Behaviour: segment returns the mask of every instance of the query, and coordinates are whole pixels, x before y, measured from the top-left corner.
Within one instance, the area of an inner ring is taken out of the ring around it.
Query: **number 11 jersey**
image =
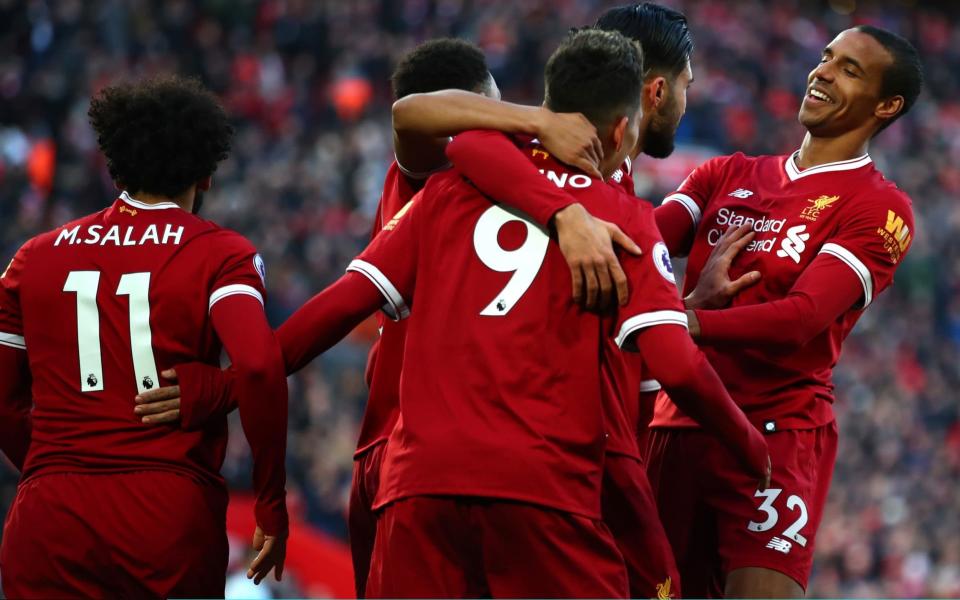
[[[219,472],[226,448],[226,419],[211,422],[203,431],[185,432],[176,427],[145,425],[133,412],[135,395],[163,384],[158,373],[181,362],[200,361],[218,365],[222,347],[210,323],[209,310],[217,301],[235,294],[245,294],[264,302],[263,264],[252,245],[240,235],[195,216],[171,203],[145,204],[124,193],[110,207],[31,239],[19,250],[0,280],[0,343],[26,350],[33,382],[32,442],[24,468],[24,478],[59,472],[111,473],[140,470],[166,470],[203,482],[222,484]]]
[[[605,442],[601,397],[600,363],[603,339],[612,338],[628,348],[637,330],[660,324],[686,325],[685,316],[651,210],[642,211],[622,190],[566,168],[535,145],[524,151],[551,182],[570,191],[593,215],[616,223],[642,247],[644,255],[621,257],[631,285],[630,303],[606,318],[582,311],[572,300],[570,271],[555,241],[523,214],[489,200],[455,171],[433,175],[422,192],[395,217],[349,268],[369,278],[387,298],[386,312],[396,319],[410,315],[400,385],[400,420],[389,438],[375,509],[405,497],[439,494],[509,499],[537,504],[599,519],[601,475]]]

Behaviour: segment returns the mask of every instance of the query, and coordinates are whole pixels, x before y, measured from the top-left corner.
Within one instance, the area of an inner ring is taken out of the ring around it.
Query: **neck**
[[[796,159],[797,168],[804,169],[824,164],[852,159],[862,156],[868,152],[868,142],[859,131],[852,132],[836,137],[818,137],[807,131]]]
[[[189,187],[186,191],[174,197],[148,193],[141,191],[135,193],[127,191],[129,195],[138,201],[147,204],[174,203],[184,210],[188,212],[192,211],[196,190],[196,185]]]

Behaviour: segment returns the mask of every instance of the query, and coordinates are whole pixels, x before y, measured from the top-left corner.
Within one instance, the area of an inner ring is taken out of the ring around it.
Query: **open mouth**
[[[808,91],[807,98],[814,100],[816,102],[820,102],[828,104],[833,104],[834,100],[829,96],[825,93],[820,90],[815,88],[812,88]]]

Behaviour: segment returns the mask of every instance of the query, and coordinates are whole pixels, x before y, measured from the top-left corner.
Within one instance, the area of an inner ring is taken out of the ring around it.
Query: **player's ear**
[[[662,76],[656,76],[644,84],[642,92],[642,104],[645,112],[658,109],[666,100],[667,88],[667,80]]]
[[[615,150],[619,152],[621,150],[626,134],[627,128],[629,124],[629,119],[625,116],[621,116],[615,123],[613,127],[612,133]]]
[[[212,176],[209,176],[197,182],[197,189],[201,191],[207,191],[211,188],[212,182]]]
[[[880,101],[875,109],[874,115],[879,119],[883,121],[886,121],[896,116],[901,110],[903,108],[904,100],[903,96],[896,95],[889,98],[884,99]]]

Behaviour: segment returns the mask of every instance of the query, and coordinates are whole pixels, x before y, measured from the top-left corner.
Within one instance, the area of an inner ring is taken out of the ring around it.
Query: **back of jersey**
[[[599,514],[599,486],[604,445],[599,366],[602,338],[614,335],[623,321],[637,313],[633,302],[618,314],[618,323],[581,310],[572,300],[570,271],[556,243],[525,216],[485,198],[456,172],[434,174],[422,192],[349,267],[372,280],[390,302],[389,310],[401,318],[411,306],[400,391],[401,418],[388,444],[378,505],[412,495],[447,494],[510,498],[595,517]],[[631,233],[636,208],[621,190],[567,169],[534,146],[530,151],[548,179],[569,190],[594,214],[618,223]],[[624,270],[635,273],[640,261],[625,257]]]
[[[176,426],[145,426],[134,413],[136,394],[162,385],[159,373],[181,362],[197,360],[218,365],[221,348],[209,322],[209,306],[227,295],[242,293],[263,299],[262,264],[246,239],[186,212],[173,203],[145,204],[124,193],[111,207],[30,240],[18,253],[4,278],[0,307],[0,332],[20,327],[33,379],[33,435],[23,477],[52,472],[116,472],[150,469],[174,471],[204,481],[217,483],[226,443],[226,420],[212,423],[202,432],[183,432]]]

